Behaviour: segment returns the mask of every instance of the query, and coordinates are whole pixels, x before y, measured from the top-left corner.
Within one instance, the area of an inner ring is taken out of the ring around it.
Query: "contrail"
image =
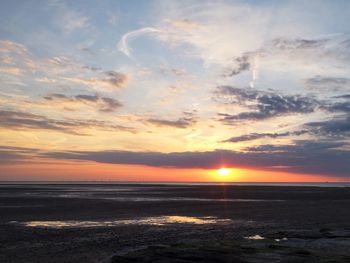
[[[156,33],[160,33],[161,31],[161,30],[154,28],[150,27],[146,27],[134,31],[130,31],[123,35],[117,46],[119,51],[123,52],[125,55],[130,56],[131,54],[132,49],[128,46],[128,42],[133,39],[145,34]]]
[[[257,55],[255,55],[253,61],[252,75],[252,79],[250,83],[250,87],[253,88],[254,88],[255,82],[258,78],[259,74],[259,64],[260,66],[259,56]]]

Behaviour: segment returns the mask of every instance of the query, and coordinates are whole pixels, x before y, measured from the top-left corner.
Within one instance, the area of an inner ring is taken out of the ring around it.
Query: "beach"
[[[276,185],[241,185],[141,184],[1,184],[0,189],[0,262],[7,262],[350,262],[350,187],[333,187]]]

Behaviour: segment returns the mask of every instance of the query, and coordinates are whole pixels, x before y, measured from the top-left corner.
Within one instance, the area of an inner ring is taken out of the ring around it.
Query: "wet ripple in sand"
[[[176,224],[194,224],[198,225],[213,224],[220,224],[229,223],[233,220],[229,219],[220,219],[216,217],[200,217],[178,216],[161,216],[159,217],[150,217],[138,219],[119,220],[109,221],[36,221],[22,222],[18,224],[20,224],[29,227],[55,228],[74,228],[105,227],[109,227],[125,225],[154,225],[158,226]],[[14,223],[19,223],[17,222],[11,222]]]

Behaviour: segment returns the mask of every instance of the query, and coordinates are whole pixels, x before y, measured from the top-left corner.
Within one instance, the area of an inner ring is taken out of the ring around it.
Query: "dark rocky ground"
[[[314,230],[291,230],[268,234],[268,238],[261,240],[227,240],[212,242],[198,242],[178,243],[170,245],[155,245],[120,255],[114,255],[111,260],[112,263],[127,262],[224,262],[247,263],[270,262],[293,263],[297,262],[300,263],[307,262],[320,263],[350,262],[350,230],[339,230],[333,231],[329,229],[321,229],[320,231]]]
[[[119,190],[128,186],[109,186],[106,192],[100,185],[96,188],[57,186],[34,187],[22,186],[0,187],[0,262],[144,262],[302,262],[350,262],[350,188],[240,186],[189,186],[185,187],[129,186],[129,191]],[[35,220],[112,220],[131,219],[166,215],[175,215],[199,217],[208,216],[231,219],[229,223],[207,224],[125,225],[110,227],[88,228],[39,228],[25,227],[19,223]],[[254,202],[248,201],[197,201],[201,198],[222,199],[262,199],[267,201]],[[261,240],[248,240],[243,237],[253,236],[258,234],[265,238]],[[132,201],[129,197],[146,197],[145,200]],[[179,198],[175,201],[165,201],[161,198]],[[148,196],[159,200],[146,201]]]

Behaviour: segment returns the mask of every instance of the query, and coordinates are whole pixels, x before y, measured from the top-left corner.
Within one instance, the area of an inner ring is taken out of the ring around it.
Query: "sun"
[[[230,174],[230,170],[226,168],[221,168],[217,170],[218,175],[222,176],[226,176]]]

